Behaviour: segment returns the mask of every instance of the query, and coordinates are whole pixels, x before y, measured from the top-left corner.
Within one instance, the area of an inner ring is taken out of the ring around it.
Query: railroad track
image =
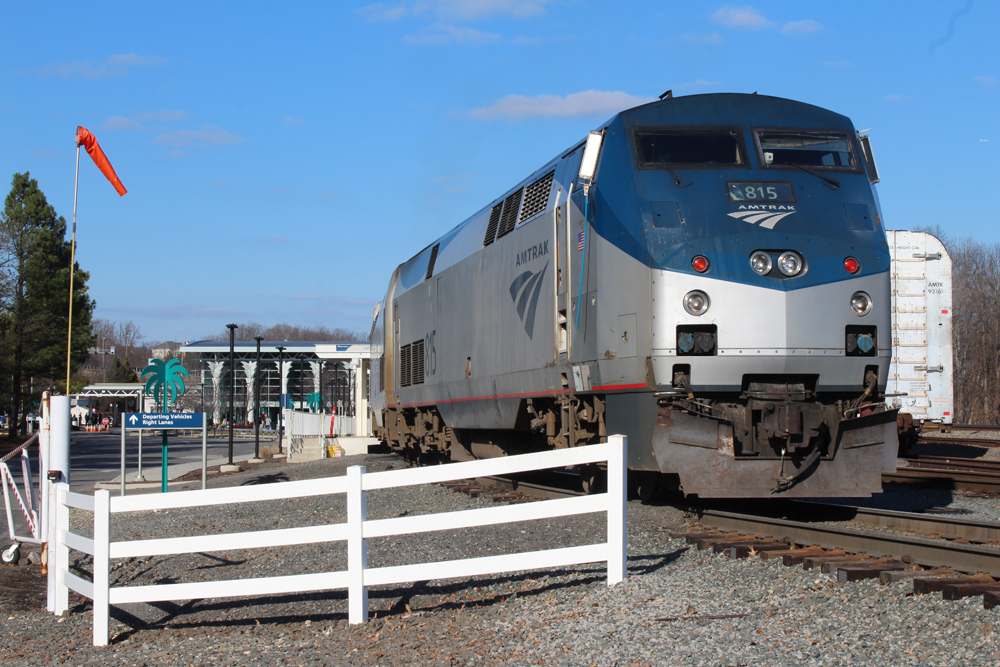
[[[948,488],[954,490],[994,496],[1000,495],[1000,466],[997,462],[947,457],[920,456],[908,460],[908,467],[899,468],[893,473],[882,474],[883,483],[897,483],[919,485],[928,485]]]
[[[799,565],[832,574],[842,583],[877,577],[883,584],[912,578],[915,594],[941,592],[944,599],[957,599],[982,594],[985,609],[1000,605],[1000,548],[972,542],[1000,543],[1000,523],[851,507],[794,502],[802,510],[821,514],[841,512],[853,515],[852,523],[873,524],[918,535],[891,533],[769,516],[742,514],[714,509],[695,510],[699,524],[710,530],[694,533],[674,533],[701,548],[711,548],[737,559],[757,555],[767,559],[780,557],[785,565]],[[948,535],[954,540],[940,539]]]
[[[785,564],[819,569],[836,577],[842,583],[877,577],[883,584],[912,578],[915,594],[941,592],[944,599],[957,599],[982,594],[985,609],[1000,606],[1000,522],[801,501],[767,503],[770,514],[743,514],[711,507],[688,507],[704,530],[688,533],[671,533],[701,548],[710,548],[734,558],[757,556],[767,559],[780,557]],[[503,502],[526,502],[534,498],[549,498],[583,494],[568,472],[562,476],[532,478],[478,478],[443,485],[458,491]],[[881,528],[885,530],[869,530],[862,526]],[[790,519],[804,515],[808,520]]]

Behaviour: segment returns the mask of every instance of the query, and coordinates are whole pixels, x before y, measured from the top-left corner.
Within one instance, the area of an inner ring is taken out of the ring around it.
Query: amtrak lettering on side
[[[548,254],[549,252],[549,240],[545,241],[533,246],[517,254],[515,267],[518,267],[528,262]]]

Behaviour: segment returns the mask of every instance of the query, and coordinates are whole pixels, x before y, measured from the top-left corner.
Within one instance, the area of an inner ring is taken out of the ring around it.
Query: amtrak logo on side
[[[516,311],[518,316],[524,324],[524,328],[530,339],[533,338],[533,329],[538,300],[543,283],[543,277],[547,270],[548,262],[539,272],[526,271],[517,276],[511,284],[509,290],[512,299],[516,307]]]
[[[794,206],[778,205],[760,205],[753,204],[749,205],[741,205],[738,211],[726,215],[742,220],[751,224],[755,224],[759,222],[761,227],[768,229],[773,229],[776,224],[784,218],[796,212]]]

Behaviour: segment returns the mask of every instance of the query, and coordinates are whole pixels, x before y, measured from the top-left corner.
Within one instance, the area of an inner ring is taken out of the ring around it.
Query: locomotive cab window
[[[742,139],[742,134],[738,128],[717,128],[705,127],[683,128],[661,127],[636,127],[633,131],[638,167],[642,169],[672,168],[747,168],[746,154]]]
[[[858,163],[849,134],[845,132],[817,130],[770,130],[763,129],[754,131],[758,150],[758,156],[763,167],[806,167],[816,169],[846,171],[859,171]]]

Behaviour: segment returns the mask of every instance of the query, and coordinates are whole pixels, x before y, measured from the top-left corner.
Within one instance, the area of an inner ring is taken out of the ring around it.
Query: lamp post
[[[278,426],[278,453],[282,454],[283,430],[283,414],[284,404],[283,383],[283,352],[288,348],[279,345],[276,349],[279,351],[279,401]]]
[[[261,358],[260,347],[263,337],[255,335],[256,347],[255,383],[254,412],[255,436],[255,450],[254,459],[259,461],[259,442],[260,420],[260,358]]]
[[[231,323],[226,325],[230,333],[229,375],[229,389],[230,399],[229,403],[228,436],[228,466],[234,466],[233,457],[234,429],[234,387],[235,373],[234,344],[235,330],[239,327],[235,324]]]

